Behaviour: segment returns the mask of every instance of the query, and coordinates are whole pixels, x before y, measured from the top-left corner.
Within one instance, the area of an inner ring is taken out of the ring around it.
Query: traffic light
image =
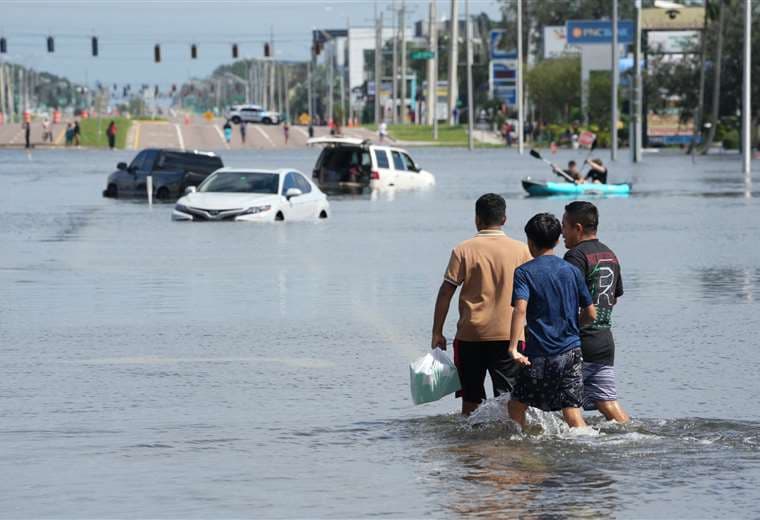
[[[238,57],[238,46],[237,44],[233,44],[232,47],[232,57],[233,59],[237,59]]]
[[[322,47],[322,46],[321,42],[317,41],[313,43],[314,55],[317,56],[320,54]]]
[[[7,42],[5,38],[3,37],[4,38],[0,38],[0,53],[5,54],[7,53]]]
[[[159,86],[157,85],[155,85],[154,90],[154,97],[159,97]]]
[[[54,40],[52,36],[48,36],[50,37],[47,37],[47,52],[50,53],[54,53]]]
[[[156,44],[154,47],[154,62],[156,63],[160,63],[161,61],[161,56],[160,45]]]
[[[93,36],[91,39],[92,54],[93,58],[98,56],[98,38]]]
[[[271,48],[269,43],[267,41],[264,45],[264,57],[268,57],[267,58],[271,56]]]
[[[191,58],[193,59],[197,59],[197,48],[196,44],[192,44],[191,47]]]

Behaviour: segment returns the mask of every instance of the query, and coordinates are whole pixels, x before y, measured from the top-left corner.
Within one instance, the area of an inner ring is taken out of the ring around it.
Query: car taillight
[[[372,171],[371,174],[371,180],[378,180],[380,179],[380,175],[378,171]]]

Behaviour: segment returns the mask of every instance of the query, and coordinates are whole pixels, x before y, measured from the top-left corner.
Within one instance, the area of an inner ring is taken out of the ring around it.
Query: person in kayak
[[[558,167],[554,166],[553,167],[554,172],[565,177],[570,183],[569,179],[571,177],[576,184],[583,182],[583,178],[582,174],[578,168],[576,161],[572,160],[568,162],[568,168],[565,170],[560,170]]]
[[[588,159],[584,162],[588,164],[591,169],[584,179],[585,182],[591,182],[596,183],[607,184],[607,179],[608,171],[606,167],[602,163],[601,159],[596,158],[594,159]]]

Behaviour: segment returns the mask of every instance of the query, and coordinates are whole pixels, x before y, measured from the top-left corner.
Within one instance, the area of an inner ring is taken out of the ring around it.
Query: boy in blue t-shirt
[[[509,416],[524,428],[527,408],[531,406],[547,411],[562,411],[564,419],[570,427],[586,427],[582,414],[583,393],[582,362],[579,317],[584,324],[594,322],[596,311],[582,274],[576,267],[553,254],[561,232],[561,224],[553,214],[541,213],[531,218],[525,227],[529,248],[534,259],[517,268],[514,275],[512,304],[514,308],[511,327],[510,355],[521,367],[509,404]],[[520,332],[527,320],[524,354],[517,351]]]

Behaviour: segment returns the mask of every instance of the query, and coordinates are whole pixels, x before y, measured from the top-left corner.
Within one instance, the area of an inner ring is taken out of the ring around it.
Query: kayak
[[[585,194],[600,195],[628,195],[631,191],[631,184],[627,183],[613,184],[586,183],[578,184],[567,182],[537,181],[529,177],[522,180],[523,188],[532,196],[571,195]]]

